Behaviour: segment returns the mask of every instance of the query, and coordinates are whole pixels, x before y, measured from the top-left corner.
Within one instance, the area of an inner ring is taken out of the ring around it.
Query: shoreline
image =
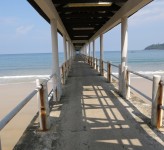
[[[38,109],[38,105],[37,98],[36,95],[25,107],[22,111],[20,111],[18,115],[3,129],[1,134],[1,138],[2,146],[7,150],[12,149],[17,142],[24,131],[28,126],[31,121],[36,114]],[[36,88],[36,86],[35,82],[25,82],[21,83],[12,83],[1,85],[0,86],[0,90],[2,94],[0,94],[0,100],[1,98],[0,105],[0,119],[6,115],[7,113],[11,111],[11,109],[15,107],[19,102],[21,100],[24,98]],[[146,81],[145,79],[141,78],[132,78],[131,81],[131,85],[134,86],[140,90],[144,93],[147,93],[148,96],[151,97],[151,90],[152,86],[150,81]],[[148,104],[151,104],[151,102],[145,99],[141,96],[135,92],[132,93],[143,100]],[[50,80],[50,84],[47,86],[50,87],[51,82]]]

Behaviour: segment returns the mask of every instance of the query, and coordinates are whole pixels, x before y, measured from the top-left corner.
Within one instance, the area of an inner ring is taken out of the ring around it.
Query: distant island
[[[145,50],[154,50],[152,49],[156,50],[154,49],[159,50],[164,50],[164,43],[162,44],[153,44],[149,46],[146,47]]]

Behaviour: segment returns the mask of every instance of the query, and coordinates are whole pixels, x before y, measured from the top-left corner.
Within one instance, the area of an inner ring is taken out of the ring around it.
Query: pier
[[[14,148],[16,150],[39,150],[43,149],[70,150],[108,150],[106,149],[116,150],[129,149],[160,150],[164,148],[163,112],[164,106],[164,99],[163,92],[164,83],[160,76],[155,76],[151,78],[129,69],[127,62],[128,40],[128,18],[147,4],[152,0],[122,0],[98,1],[94,0],[90,1],[58,0],[27,0],[41,16],[50,24],[52,41],[52,75],[47,79],[37,79],[36,84],[36,88],[0,121],[0,132],[4,128],[35,95],[37,95],[38,105],[38,112],[31,122]],[[121,49],[120,66],[112,63],[104,61],[103,52],[104,48],[103,43],[103,34],[110,30],[118,24],[121,24]],[[130,84],[131,74],[134,74],[152,82],[153,88],[151,97],[149,97]],[[58,48],[58,32],[63,36],[63,43],[65,62],[59,67]],[[95,58],[95,39],[100,38],[100,58]],[[148,104],[140,98],[136,97],[133,91],[138,93],[152,102]],[[47,85],[50,80],[52,81],[52,88],[49,93]],[[113,66],[117,69],[118,75],[113,74]],[[1,141],[6,140],[0,138],[0,150],[4,150],[1,146]]]
[[[145,102],[134,97],[128,101],[119,96],[119,93],[115,82],[109,83],[106,78],[99,75],[101,74],[91,67],[81,55],[78,55],[73,62],[65,84],[63,88],[63,94],[59,103],[54,105],[50,113],[51,126],[49,130],[43,133],[38,130],[39,126],[32,124],[18,144],[15,149],[46,149],[44,148],[60,150],[64,149],[68,150],[77,149],[103,150],[126,149],[153,149],[159,150],[163,148],[164,143],[161,137],[160,139],[160,134],[158,134],[149,127],[150,120],[147,118],[150,117],[150,112],[151,106],[142,108],[141,104],[144,106]]]

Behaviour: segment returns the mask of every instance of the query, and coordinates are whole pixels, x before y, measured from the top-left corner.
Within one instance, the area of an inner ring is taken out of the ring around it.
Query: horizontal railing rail
[[[114,64],[110,63],[112,67],[113,66],[117,68],[118,68],[120,67]]]
[[[151,81],[153,81],[153,78],[146,76],[142,74],[136,72],[128,69],[127,71],[141,77]]]
[[[143,93],[139,90],[132,86],[128,84],[127,84],[129,87],[142,96],[147,99],[151,101],[152,101],[152,98],[148,97],[147,95]]]
[[[152,98],[151,98],[142,92],[131,85],[127,83],[128,86],[136,92],[145,98],[151,101],[152,101]],[[153,78],[146,76],[131,70],[127,69],[127,73],[128,71],[129,73],[134,74],[145,79],[150,80],[148,81],[153,81]]]
[[[51,80],[52,77],[56,75],[54,74],[53,73],[50,77],[43,81],[41,85],[36,87],[36,89],[35,89],[25,98],[12,110],[0,121],[0,131],[11,121],[13,117],[15,117],[24,106],[35,96],[42,87],[43,84],[47,84],[49,80]],[[53,90],[51,90],[50,95],[52,91]]]
[[[8,123],[9,123],[11,119],[15,116],[16,116],[17,113],[31,100],[38,92],[41,88],[41,86],[39,86],[33,91],[24,99],[11,111],[0,121],[0,132],[7,124]]]
[[[51,74],[48,78],[41,80],[41,84],[37,78],[37,81],[39,85],[28,95],[14,108],[4,117],[0,120],[0,131],[18,114],[25,106],[30,100],[32,100],[36,94],[38,94],[40,95],[40,99],[37,100],[39,100],[41,105],[44,103],[47,103],[49,108],[50,108],[49,103],[52,99],[55,91],[55,96],[57,93],[57,85],[52,88],[56,88],[49,91],[51,92],[48,94],[48,91],[46,87],[48,82],[54,77],[58,79],[60,78],[56,73]],[[69,59],[67,62],[63,63],[61,67],[60,67],[62,71],[60,72],[61,79],[63,83],[64,84],[70,68],[71,63]],[[47,125],[45,120],[46,116],[42,115],[41,117],[40,115],[42,121],[40,123],[41,130],[46,131],[48,127],[45,126]],[[45,104],[42,106],[40,106],[40,109],[42,109],[38,111],[46,111],[47,114],[49,112],[46,110],[46,106],[44,106]],[[1,140],[0,138],[0,150],[2,150]],[[41,114],[45,114],[45,112],[43,113],[39,113]],[[47,96],[46,100],[45,97],[45,96]],[[47,92],[48,95],[46,95]],[[45,118],[42,118],[43,117]]]

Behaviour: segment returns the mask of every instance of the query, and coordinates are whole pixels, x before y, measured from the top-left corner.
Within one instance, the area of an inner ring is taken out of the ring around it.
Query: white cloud
[[[30,32],[34,27],[34,25],[29,25],[27,26],[20,26],[16,28],[16,33],[19,34],[26,34]]]
[[[130,18],[130,25],[136,26],[140,25],[153,23],[155,22],[159,22],[164,20],[164,0],[156,0],[154,1],[147,6],[146,6],[141,10],[135,14]]]

